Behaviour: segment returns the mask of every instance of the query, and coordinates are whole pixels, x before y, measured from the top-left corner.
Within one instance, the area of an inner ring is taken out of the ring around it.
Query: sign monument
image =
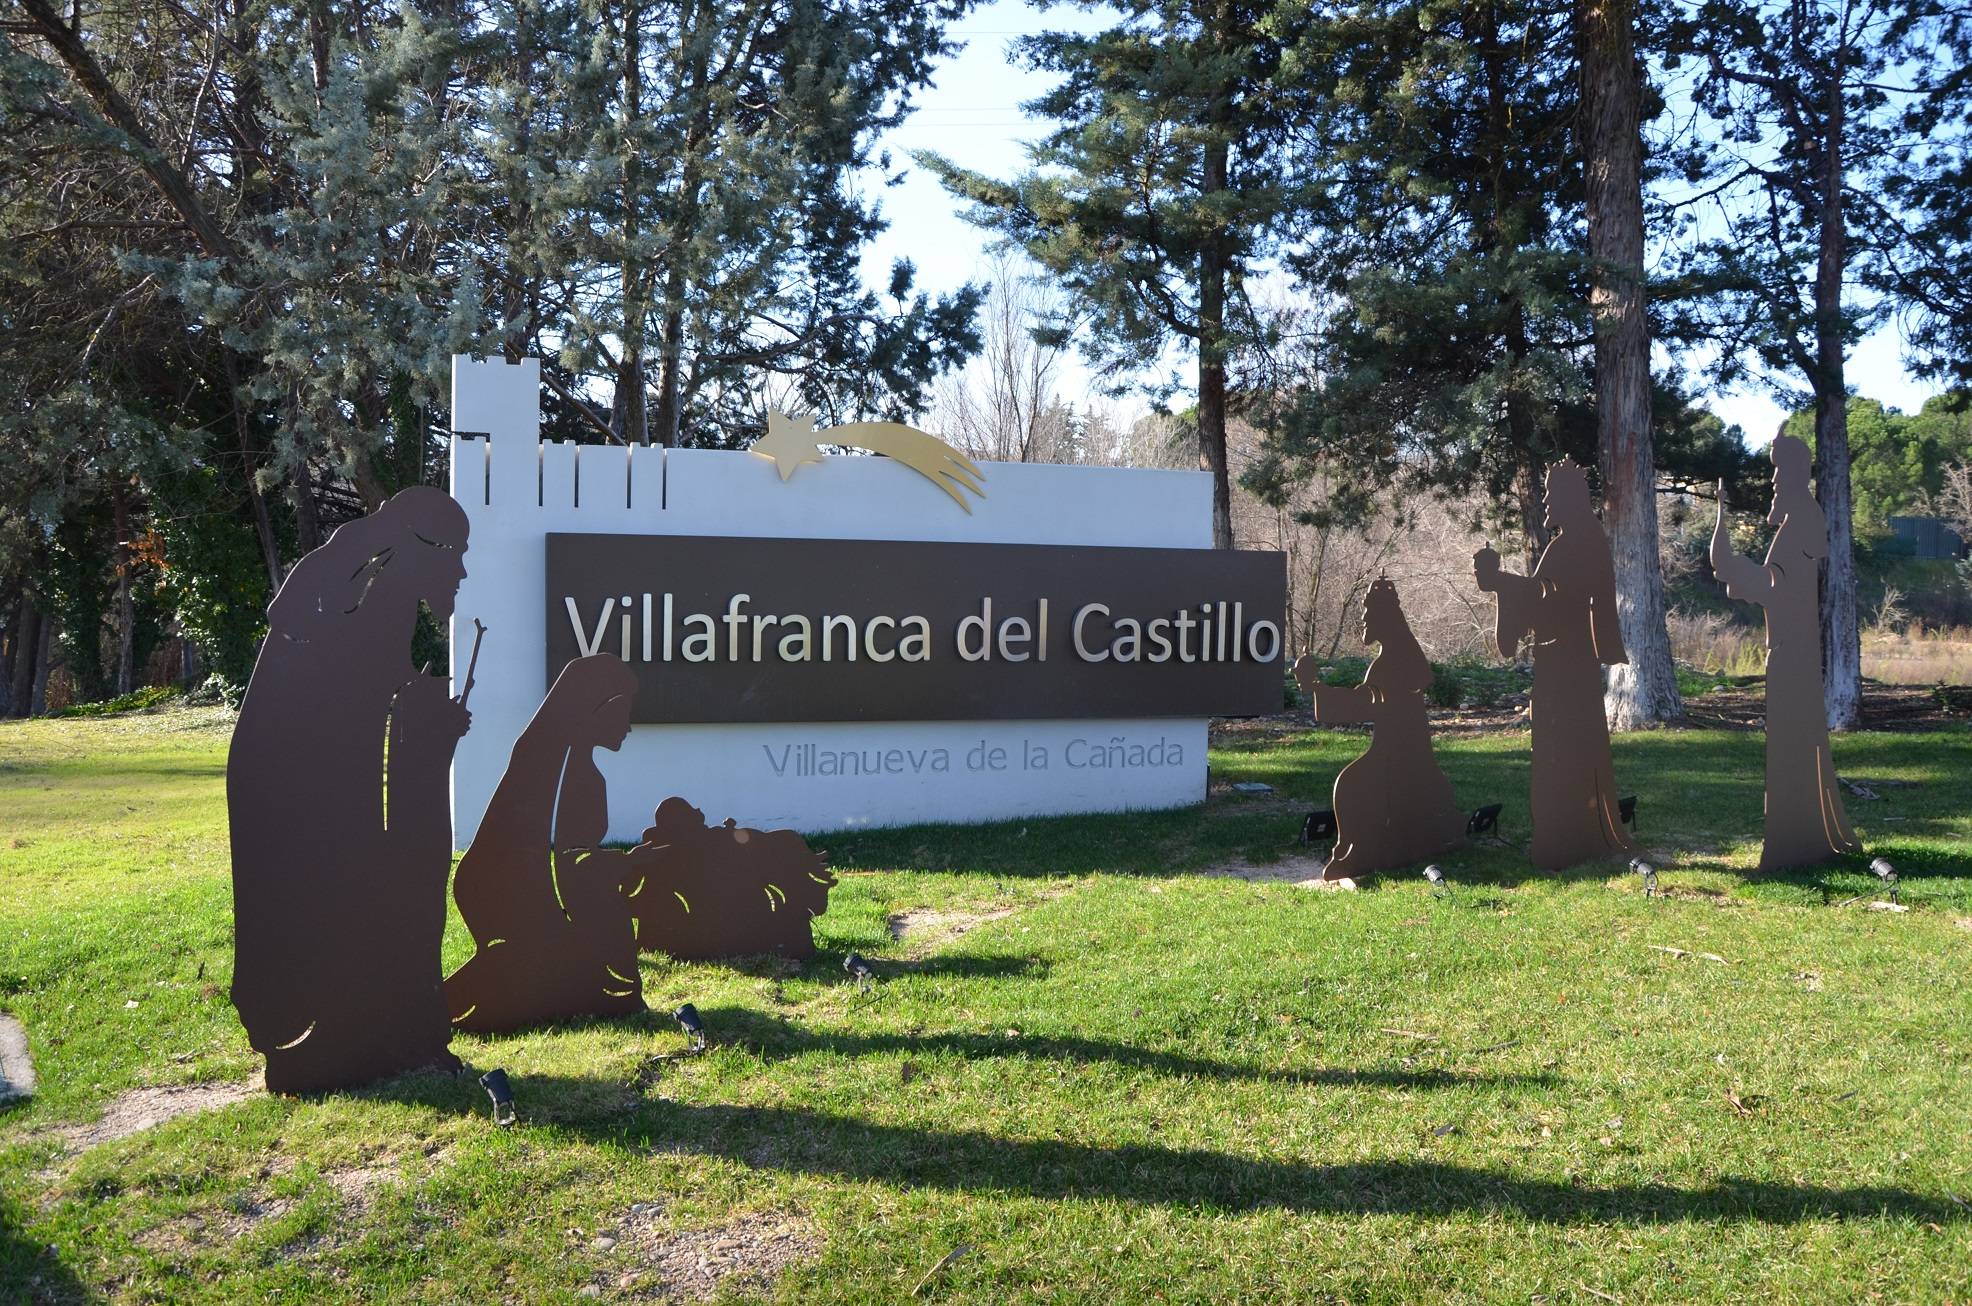
[[[485,624],[472,712],[487,746],[459,755],[453,771],[454,842],[468,844],[499,780],[501,763],[555,677],[575,657],[615,653],[637,674],[631,731],[619,751],[599,760],[610,783],[609,839],[634,842],[647,822],[650,794],[677,795],[750,825],[816,830],[1185,805],[1205,796],[1207,717],[1276,711],[1282,692],[1284,566],[1279,554],[1211,550],[1209,476],[1200,472],[972,462],[930,437],[898,426],[841,428],[892,457],[787,455],[786,440],[760,453],[544,443],[539,437],[539,363],[454,359],[452,490],[471,522],[473,554],[454,609],[454,648]]]

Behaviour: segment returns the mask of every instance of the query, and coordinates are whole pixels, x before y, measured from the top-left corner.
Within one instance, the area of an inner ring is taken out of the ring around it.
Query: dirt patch
[[[382,1185],[393,1182],[399,1177],[395,1169],[384,1166],[368,1166],[329,1172],[323,1175],[348,1213],[359,1218],[367,1213],[374,1200],[376,1190]]]
[[[925,907],[892,914],[888,917],[888,927],[892,940],[909,942],[911,953],[920,955],[942,944],[989,923],[1004,919],[1070,892],[1070,886],[1061,886],[1040,893],[1028,902],[984,911],[970,911]]]
[[[619,1219],[621,1239],[609,1250],[634,1262],[634,1267],[609,1277],[617,1288],[659,1301],[697,1302],[710,1300],[726,1292],[768,1295],[787,1268],[814,1260],[822,1247],[821,1231],[810,1218],[794,1212],[770,1211],[747,1214],[710,1228],[682,1230],[662,1227],[662,1205],[639,1203]]]
[[[285,1216],[295,1206],[291,1200],[250,1196],[236,1199],[215,1210],[195,1212],[157,1224],[137,1234],[136,1240],[150,1251],[166,1257],[179,1258],[191,1252],[223,1247],[250,1234],[262,1224]]]
[[[914,946],[925,947],[957,937],[981,926],[1016,914],[1021,908],[1007,907],[983,912],[952,911],[934,908],[922,908],[891,914],[887,919],[892,940],[909,940]]]
[[[1323,882],[1321,878],[1326,858],[1310,855],[1295,855],[1264,865],[1255,865],[1241,861],[1226,862],[1202,868],[1197,874],[1210,877],[1233,878],[1262,883],[1290,883],[1305,887],[1320,887]]]
[[[1657,896],[1665,898],[1709,903],[1716,905],[1735,905],[1728,891],[1708,886],[1694,885],[1665,886],[1660,884],[1657,890]]]
[[[133,1089],[114,1098],[100,1119],[91,1124],[59,1127],[51,1131],[70,1153],[79,1153],[109,1142],[120,1140],[175,1118],[230,1106],[261,1093],[261,1083],[253,1080],[234,1083],[210,1083]]]

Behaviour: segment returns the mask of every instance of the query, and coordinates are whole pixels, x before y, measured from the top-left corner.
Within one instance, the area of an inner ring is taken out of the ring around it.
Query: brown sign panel
[[[640,535],[551,534],[547,537],[547,680],[577,656],[615,652],[639,674],[633,721],[670,723],[1258,716],[1281,706],[1285,568],[1279,552]]]

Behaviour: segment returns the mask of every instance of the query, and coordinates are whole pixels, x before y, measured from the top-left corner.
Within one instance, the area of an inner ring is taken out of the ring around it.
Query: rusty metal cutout
[[[1621,827],[1604,702],[1603,666],[1626,663],[1618,619],[1610,545],[1592,504],[1585,469],[1566,458],[1551,468],[1546,479],[1546,527],[1555,533],[1530,577],[1501,571],[1499,555],[1488,545],[1473,555],[1477,588],[1498,596],[1496,640],[1503,657],[1515,658],[1521,638],[1531,638],[1533,649],[1531,814],[1533,827],[1530,858],[1536,868],[1550,871],[1630,853],[1631,846]]]
[[[1861,849],[1845,814],[1834,769],[1825,712],[1819,613],[1819,562],[1826,553],[1826,524],[1811,487],[1812,455],[1804,441],[1781,434],[1771,444],[1774,496],[1767,522],[1777,527],[1763,565],[1731,551],[1724,488],[1720,484],[1718,517],[1710,548],[1710,562],[1731,599],[1760,604],[1765,609],[1767,634],[1765,838],[1758,870],[1765,872],[1820,863]]]
[[[449,698],[445,681],[411,664],[411,644],[421,601],[442,621],[449,617],[464,572],[469,524],[459,505],[441,491],[420,486],[394,496],[373,515],[348,523],[294,567],[269,609],[269,627],[232,738],[226,774],[235,908],[235,960],[232,997],[254,1048],[266,1057],[269,1090],[299,1094],[353,1086],[418,1067],[458,1067],[451,1053],[440,957],[451,846],[448,777],[453,751],[471,723],[465,703]]]
[[[1463,843],[1466,817],[1455,805],[1452,787],[1433,756],[1425,695],[1434,674],[1404,615],[1395,585],[1381,578],[1369,587],[1363,603],[1363,641],[1381,646],[1357,688],[1321,685],[1314,659],[1303,656],[1293,668],[1297,681],[1311,695],[1314,719],[1320,724],[1371,724],[1370,747],[1338,774],[1332,792],[1337,827],[1335,851],[1322,870],[1322,880],[1360,879],[1373,872],[1407,865],[1452,849]]]
[[[738,827],[730,820],[708,828],[702,813],[680,797],[662,802],[643,836],[643,845],[658,852],[652,873],[629,893],[639,947],[683,960],[701,960],[769,953],[800,960],[813,954],[811,920],[826,911],[828,890],[836,883],[823,855],[813,852],[799,834],[789,830],[763,831]]]
[[[497,1032],[577,1017],[625,1015],[643,1012],[636,935],[628,893],[650,876],[660,852],[645,844],[628,850],[602,848],[608,825],[605,781],[592,756],[595,748],[619,749],[628,732],[637,677],[619,658],[600,653],[568,663],[514,746],[509,763],[457,875],[453,896],[478,946],[475,955],[444,983],[453,1024],[474,1032]]]

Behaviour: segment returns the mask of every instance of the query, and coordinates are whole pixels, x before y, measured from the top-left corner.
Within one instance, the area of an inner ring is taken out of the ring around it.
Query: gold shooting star
[[[858,447],[896,459],[929,479],[969,513],[973,510],[961,491],[966,489],[983,498],[983,473],[968,457],[937,437],[900,423],[880,422],[849,423],[816,431],[813,417],[796,417],[769,411],[767,434],[751,446],[749,451],[773,459],[784,482],[803,464],[822,461],[821,444]]]

